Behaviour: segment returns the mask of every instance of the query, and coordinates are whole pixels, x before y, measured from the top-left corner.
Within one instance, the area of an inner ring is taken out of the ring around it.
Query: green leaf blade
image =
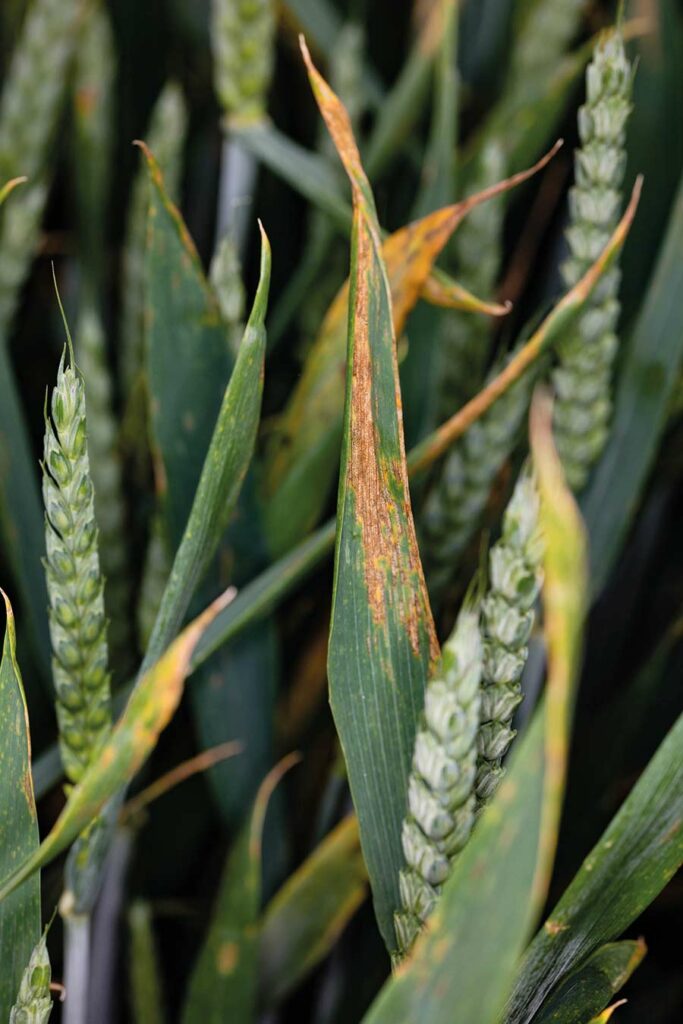
[[[585,1024],[606,1008],[610,1000],[623,986],[645,956],[646,948],[642,940],[606,944],[591,955],[588,960],[568,975],[551,995],[534,1019],[535,1024]]]
[[[14,618],[9,600],[3,593],[7,615],[0,673],[0,723],[3,738],[0,753],[1,780],[0,789],[0,877],[5,877],[23,860],[32,855],[38,847],[38,826],[31,774],[29,724],[20,671],[17,663]],[[33,950],[40,938],[40,880],[35,876],[0,904],[0,1020],[7,1020],[14,1004],[22,977]]]

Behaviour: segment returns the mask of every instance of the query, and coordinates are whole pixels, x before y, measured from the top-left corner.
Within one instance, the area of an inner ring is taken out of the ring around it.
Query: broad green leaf
[[[235,365],[224,394],[196,489],[190,482],[192,503],[145,657],[145,667],[158,657],[179,629],[197,587],[215,554],[233,511],[252,456],[260,414],[265,348],[265,318],[270,277],[270,245],[262,229],[262,242],[260,281]],[[188,424],[186,436],[178,440],[179,424],[175,418],[176,441],[169,437],[159,442],[169,461],[174,456],[179,476],[174,481],[173,495],[181,492],[180,472],[188,473],[195,460],[187,456],[186,445],[199,445],[199,436],[195,437],[196,423]],[[191,386],[171,353],[152,355],[155,347],[152,341],[150,356],[150,378],[159,380],[161,374],[155,360],[168,364],[164,373],[178,376],[175,387]],[[174,210],[164,198],[160,175],[151,155],[147,154],[153,181],[157,187],[151,209],[152,220]],[[192,349],[187,354],[188,338],[178,339],[184,348],[185,363],[197,360],[198,380],[210,369]],[[181,423],[183,399],[172,403],[168,390],[160,386],[158,393],[165,393]],[[180,270],[189,265],[194,250],[188,250]],[[188,398],[187,405],[198,415],[196,400]],[[221,327],[222,345],[227,353],[225,333]],[[201,313],[198,309],[196,325],[201,328]],[[159,411],[157,407],[155,429],[159,430]],[[193,287],[197,288],[200,278],[196,275]],[[150,293],[154,297],[154,287],[150,280]],[[200,310],[206,309],[204,296]],[[150,256],[150,279],[152,275],[152,261]]]
[[[38,849],[28,857],[15,858],[0,885],[0,901],[4,900],[26,880],[70,845],[113,797],[131,780],[152,752],[161,733],[173,717],[182,696],[192,653],[202,633],[217,614],[234,597],[234,589],[218,597],[200,616],[191,622],[154,665],[139,680],[121,716],[81,780],[71,791],[61,815]]]
[[[597,950],[583,963],[563,979],[534,1018],[534,1024],[584,1024],[605,1009],[609,1001],[623,986],[642,961],[646,953],[645,943],[641,940],[607,944]]]
[[[3,592],[6,612],[6,622],[0,670],[0,727],[2,738],[0,746],[0,877],[8,876],[22,861],[34,854],[39,842],[37,816],[32,782],[29,723],[20,670],[17,662],[14,617],[9,600]],[[40,896],[40,879],[36,875],[0,904],[0,1020],[7,1021],[18,991],[22,976],[41,933]]]
[[[544,1000],[559,980],[600,946],[619,937],[654,899],[674,875],[683,861],[683,719],[681,715],[608,828],[586,859],[573,881],[532,943],[525,957],[507,1009],[506,1024],[525,1024],[533,1020]]]
[[[313,92],[352,185],[354,213],[351,284],[349,298],[347,395],[339,498],[332,619],[328,663],[331,706],[344,753],[380,930],[389,950],[394,947],[392,914],[398,903],[398,873],[402,860],[400,833],[416,721],[420,711],[425,679],[439,652],[417,547],[408,490],[389,282],[382,256],[380,235],[374,202],[344,107],[313,66],[302,43]]]
[[[259,986],[265,1003],[272,1006],[284,999],[331,950],[350,919],[364,900],[367,892],[367,875],[360,848],[357,819],[352,815],[338,825],[310,855],[268,904],[263,917],[259,954]]]
[[[636,510],[667,419],[667,412],[683,353],[683,305],[680,301],[683,284],[683,178],[671,214],[668,228],[644,303],[627,346],[618,381],[610,438],[582,500],[582,509],[590,532],[593,587],[596,594],[602,589],[613,566]]]
[[[150,399],[152,441],[158,455],[157,481],[173,551],[177,548],[186,526],[201,473],[201,461],[208,449],[232,366],[227,329],[221,320],[217,303],[205,278],[197,252],[178,209],[169,198],[162,174],[152,154],[141,143],[150,177],[150,202],[144,276],[146,290],[145,313],[147,354],[146,359]]]
[[[261,895],[261,851],[263,827],[270,796],[284,773],[298,760],[298,755],[290,755],[271,771],[259,789],[250,820],[239,835],[229,856],[220,886],[207,936],[192,973],[182,1017],[183,1024],[249,1024],[254,1020],[257,998]]]
[[[270,277],[270,248],[263,233],[261,279],[234,368],[230,376],[229,330],[219,319],[216,305],[178,209],[170,202],[153,158],[148,157],[152,182],[151,230],[147,258],[151,323],[149,327],[149,369],[153,426],[166,487],[166,508],[172,544],[179,545],[144,664],[149,665],[177,632],[206,571],[210,572],[201,593],[214,592],[225,585],[215,553],[233,548],[222,561],[232,565],[233,581],[239,583],[254,568],[248,557],[253,538],[230,537],[224,541],[224,533],[241,497],[236,519],[256,524],[258,513],[241,490],[253,451],[260,412],[266,337],[264,324]],[[241,817],[271,759],[271,718],[268,711],[275,691],[272,629],[264,628],[243,638],[238,646],[222,651],[218,662],[207,666],[192,694],[192,707],[202,745],[209,746],[231,737],[244,740],[248,752],[235,768],[220,767],[209,776],[227,823]],[[205,452],[204,469],[197,483],[198,468]]]
[[[340,384],[346,372],[346,328],[348,316],[350,284],[348,280],[331,304],[298,383],[278,424],[266,466],[266,529],[274,554],[283,554],[316,524],[328,499],[337,468],[337,458],[341,443],[343,414],[343,392]],[[408,316],[426,285],[428,297],[437,298],[439,305],[465,305],[472,309],[472,299],[432,273],[434,263],[458,225],[474,206],[517,185],[533,174],[554,155],[556,147],[535,166],[461,202],[444,207],[402,228],[388,237],[382,246],[381,257],[386,268],[395,336],[401,334]]]
[[[365,1019],[366,1024],[492,1024],[496,1024],[515,977],[516,967],[532,924],[545,899],[556,843],[568,745],[571,701],[578,670],[586,590],[585,544],[578,511],[562,477],[560,462],[552,442],[551,415],[547,400],[537,396],[532,407],[531,443],[541,500],[541,525],[544,541],[545,586],[543,593],[548,654],[547,695],[513,756],[512,765],[490,805],[486,808],[469,843],[457,859],[436,908],[405,967],[387,983]]]

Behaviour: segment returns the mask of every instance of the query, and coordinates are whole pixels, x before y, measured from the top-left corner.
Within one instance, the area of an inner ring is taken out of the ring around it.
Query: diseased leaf
[[[30,731],[21,675],[17,661],[14,616],[9,600],[3,591],[6,613],[6,622],[0,670],[0,727],[2,738],[0,745],[0,877],[6,877],[23,861],[34,854],[39,845],[38,827],[31,772]],[[0,904],[0,1020],[7,1021],[18,992],[23,973],[41,934],[40,903],[40,879],[36,875]]]
[[[683,718],[682,714],[647,767],[622,807],[588,857],[526,953],[505,1017],[506,1024],[529,1024],[556,983],[598,947],[617,938],[655,898],[677,871],[683,861]]]
[[[284,999],[331,950],[346,925],[365,898],[367,891],[367,875],[360,848],[357,819],[352,815],[339,824],[310,855],[268,904],[263,917],[259,954],[259,987],[265,1003],[272,1006]]]
[[[562,980],[534,1018],[534,1024],[585,1024],[604,1009],[609,1001],[623,986],[642,961],[647,951],[643,940],[607,944],[594,952],[590,957]]]
[[[328,664],[331,706],[344,752],[380,929],[388,949],[394,949],[392,914],[398,904],[398,873],[402,860],[400,834],[409,764],[426,675],[439,653],[418,552],[408,490],[389,282],[382,258],[380,236],[374,202],[345,109],[315,69],[302,42],[313,91],[352,186],[354,211],[351,284],[349,299],[347,392],[339,503],[332,618]]]
[[[258,977],[259,923],[261,899],[261,843],[265,816],[271,794],[285,772],[298,761],[298,755],[290,755],[271,771],[259,789],[250,820],[239,835],[229,856],[219,890],[207,936],[192,973],[182,1017],[183,1024],[250,1024],[255,1015]]]
[[[79,783],[73,787],[61,815],[38,849],[29,856],[14,861],[0,886],[0,902],[8,898],[22,883],[69,846],[109,801],[130,781],[147,759],[176,710],[181,699],[192,653],[203,631],[218,613],[234,596],[234,590],[229,590],[218,598],[182,632],[158,661],[139,680],[121,716]]]
[[[547,401],[538,395],[532,408],[531,443],[541,498],[540,520],[545,550],[544,608],[547,627],[548,680],[546,697],[513,755],[512,764],[494,798],[485,809],[472,838],[457,859],[437,905],[405,966],[387,983],[364,1020],[366,1024],[490,1024],[496,1024],[515,977],[517,964],[535,917],[544,903],[557,837],[570,719],[571,698],[578,672],[579,649],[586,589],[584,542],[577,509],[563,481],[560,464],[552,443],[551,416]]]
[[[349,306],[349,284],[348,280],[334,300],[323,322],[317,339],[307,359],[302,376],[279,422],[266,467],[266,528],[271,548],[276,555],[284,553],[316,524],[327,501],[337,468],[337,456],[341,443],[343,414],[342,383],[346,370],[345,336]],[[458,225],[474,206],[526,180],[551,159],[556,146],[536,166],[461,202],[444,207],[404,227],[387,238],[381,248],[381,258],[386,268],[395,337],[401,334],[408,316],[429,279],[434,263]],[[478,301],[442,275],[432,275],[427,292],[439,305],[473,309]]]

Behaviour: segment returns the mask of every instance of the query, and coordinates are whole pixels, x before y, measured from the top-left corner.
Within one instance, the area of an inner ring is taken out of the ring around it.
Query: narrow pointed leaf
[[[298,755],[290,755],[271,771],[259,789],[250,819],[238,837],[228,859],[206,939],[194,968],[182,1017],[183,1024],[250,1024],[255,1015],[258,977],[259,923],[261,899],[261,845],[264,821],[270,796],[282,776],[298,759]]]
[[[288,880],[267,906],[262,925],[259,954],[259,987],[269,1005],[276,1004],[288,995],[300,982],[332,949],[341,933],[367,895],[367,875],[360,848],[357,819],[351,815],[332,831]]]
[[[439,654],[418,552],[408,490],[389,284],[383,260],[374,201],[362,167],[346,111],[310,62],[307,51],[303,48],[315,97],[352,184],[354,208],[351,287],[349,301],[347,399],[339,499],[334,592],[328,668],[332,709],[344,752],[380,929],[388,948],[394,947],[392,915],[398,904],[398,872],[401,862],[400,832],[413,739],[427,673]]]
[[[2,738],[0,746],[0,877],[6,877],[22,861],[34,854],[39,842],[37,816],[32,783],[29,722],[20,670],[17,662],[14,617],[9,600],[3,592],[6,612],[6,621],[0,673],[0,727]],[[33,950],[40,938],[40,882],[36,875],[0,904],[0,1021],[8,1020],[23,974]]]
[[[62,813],[38,849],[28,857],[17,858],[0,885],[0,901],[5,900],[18,886],[69,846],[102,809],[134,776],[152,752],[161,733],[173,717],[182,696],[192,653],[202,633],[216,615],[234,596],[233,589],[218,598],[184,630],[163,655],[142,677],[135,688],[121,716],[81,780],[72,790]]]
[[[623,986],[642,961],[646,953],[645,943],[641,940],[607,944],[594,952],[588,959],[568,975],[546,1001],[534,1019],[534,1024],[584,1024],[603,1011],[611,999]]]
[[[171,544],[175,550],[183,534],[201,472],[201,459],[208,448],[232,366],[228,332],[221,320],[217,303],[204,275],[196,249],[178,209],[168,196],[161,170],[147,147],[141,143],[151,183],[146,252],[145,256],[147,372],[149,386],[152,436],[160,464],[157,477]]]

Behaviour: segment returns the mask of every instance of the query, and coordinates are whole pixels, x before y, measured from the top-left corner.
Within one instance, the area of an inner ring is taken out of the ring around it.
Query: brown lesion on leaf
[[[216,960],[216,965],[218,972],[221,976],[226,976],[234,973],[239,961],[239,948],[235,942],[227,942],[220,945],[218,950]]]
[[[554,937],[563,932],[569,930],[569,925],[548,919],[544,925],[544,929],[549,936]]]
[[[398,455],[389,459],[382,453],[376,425],[369,315],[369,274],[379,260],[371,233],[363,218],[356,213],[359,278],[356,283],[353,323],[352,406],[350,418],[350,450],[347,469],[349,487],[355,499],[355,514],[361,527],[364,558],[364,570],[370,610],[376,625],[383,625],[386,620],[386,604],[389,592],[397,596],[397,610],[416,656],[420,656],[425,633],[429,642],[430,660],[436,662],[439,652],[420,559],[410,503],[402,429],[396,348],[392,333],[390,357],[392,361],[398,423],[397,432]],[[379,275],[376,281],[379,288],[385,287]]]

